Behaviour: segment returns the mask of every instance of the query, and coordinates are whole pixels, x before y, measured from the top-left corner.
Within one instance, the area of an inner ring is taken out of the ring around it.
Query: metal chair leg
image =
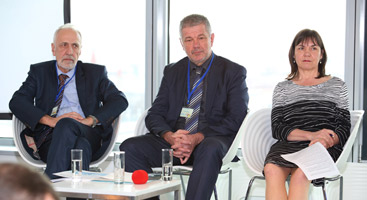
[[[232,169],[230,168],[227,169],[222,171],[221,170],[220,174],[226,173],[228,172],[229,173],[229,177],[228,192],[228,200],[231,200],[232,192]],[[190,174],[180,173],[176,173],[176,175],[180,175],[181,182],[182,188],[182,190],[185,197],[186,195],[186,189],[185,184],[183,179],[183,175],[188,175]],[[216,200],[218,200],[218,196],[216,186],[214,186],[214,196]]]
[[[229,181],[228,196],[228,200],[231,200],[232,190],[232,169],[229,169]]]
[[[325,184],[321,186],[323,187],[322,188],[324,200],[327,200],[326,192],[325,188]]]
[[[260,179],[265,180],[265,177],[261,176],[254,176],[249,182],[249,184],[247,190],[246,195],[244,200],[248,200],[248,199],[252,185],[255,180],[256,179]]]
[[[322,187],[323,194],[324,200],[327,200],[326,188],[325,187],[326,181],[335,181],[339,179],[339,200],[342,200],[343,198],[343,177],[342,175],[338,175],[338,176],[330,178],[323,178],[325,179],[323,184]]]
[[[340,189],[339,194],[339,200],[343,200],[343,176],[340,176],[340,180],[339,191]]]
[[[214,194],[215,200],[218,200],[218,198],[216,186],[214,186]]]
[[[185,197],[186,195],[186,191],[185,184],[183,179],[183,175],[181,173],[180,176],[182,187],[183,190],[182,190],[184,194]]]

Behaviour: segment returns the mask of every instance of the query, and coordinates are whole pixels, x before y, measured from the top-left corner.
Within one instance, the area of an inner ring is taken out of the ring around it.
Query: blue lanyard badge
[[[55,102],[56,102],[61,93],[61,92],[66,86],[73,78],[74,77],[76,72],[76,67],[78,66],[75,66],[75,68],[74,72],[72,76],[63,86],[58,92],[57,97],[56,95]],[[59,87],[60,82],[59,84],[59,77],[58,79],[59,75],[57,69],[57,61],[56,63],[56,71],[57,75],[58,85]],[[56,88],[58,89],[58,87]]]
[[[188,65],[187,82],[188,96],[187,100],[187,104],[189,104],[191,97],[194,92],[200,83],[201,83],[208,72],[212,64],[213,58],[214,58],[214,54],[212,52],[212,57],[209,65],[203,76],[202,76],[194,88],[190,91],[190,60],[188,61]]]

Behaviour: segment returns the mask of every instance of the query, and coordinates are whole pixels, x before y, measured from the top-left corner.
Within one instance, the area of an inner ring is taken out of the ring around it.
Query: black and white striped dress
[[[340,155],[344,145],[350,134],[350,116],[348,104],[348,96],[346,84],[339,78],[333,77],[326,82],[312,86],[303,86],[293,83],[293,81],[285,81],[278,83],[274,90],[273,97],[273,105],[271,117],[272,123],[272,133],[274,138],[278,140],[271,148],[266,158],[265,163],[272,163],[279,166],[292,168],[297,167],[294,163],[289,162],[283,159],[280,155],[295,152],[307,147],[310,141],[288,141],[287,137],[292,130],[297,129],[314,132],[324,128],[333,130],[339,137],[340,143],[332,147],[327,149],[335,162]]]

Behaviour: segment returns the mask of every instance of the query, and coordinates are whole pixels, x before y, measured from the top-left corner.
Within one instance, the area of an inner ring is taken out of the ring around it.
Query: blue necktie
[[[189,131],[191,135],[197,132],[200,109],[200,108],[202,97],[203,85],[203,81],[201,81],[197,88],[195,90],[191,97],[188,107],[189,108],[193,109],[193,112],[190,118],[186,118],[185,125],[185,130]],[[197,85],[199,81],[201,76],[197,72],[194,82],[193,88]]]

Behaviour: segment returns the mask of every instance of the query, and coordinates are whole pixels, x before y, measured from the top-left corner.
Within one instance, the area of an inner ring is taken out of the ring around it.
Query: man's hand
[[[171,144],[171,148],[175,151],[173,151],[173,155],[178,158],[180,158],[182,164],[184,156],[182,150],[184,149],[183,146],[181,136],[188,135],[189,133],[189,131],[180,129],[175,132],[171,132],[171,131],[165,133],[161,136],[170,144]]]
[[[43,116],[40,120],[39,122],[42,124],[48,125],[50,127],[54,128],[59,120],[63,118],[71,118],[76,120],[86,125],[87,125],[90,123],[89,127],[91,124],[92,126],[93,120],[94,119],[84,118],[79,114],[76,112],[69,112],[71,113],[66,113],[58,117],[54,118],[48,115]],[[91,122],[88,121],[92,120],[91,121]]]
[[[189,158],[190,158],[191,154],[196,146],[204,139],[204,135],[201,133],[190,134],[188,133],[190,132],[186,131],[184,132],[182,131],[178,133],[177,132],[172,136],[175,140],[176,141],[174,145],[172,145],[172,149],[174,149],[174,156],[180,158],[181,164],[182,164],[186,163]]]
[[[92,126],[93,124],[93,118],[89,116],[86,118],[82,118],[84,119],[78,120],[78,121],[83,124],[88,126]],[[97,123],[99,122],[97,118],[96,124]]]
[[[183,130],[179,129],[181,130],[176,130],[178,131],[174,132],[169,131],[163,134],[162,136],[170,145],[171,143],[171,146],[175,145],[176,143],[177,142],[173,136],[173,135],[178,134],[188,134],[189,132],[190,131]]]

